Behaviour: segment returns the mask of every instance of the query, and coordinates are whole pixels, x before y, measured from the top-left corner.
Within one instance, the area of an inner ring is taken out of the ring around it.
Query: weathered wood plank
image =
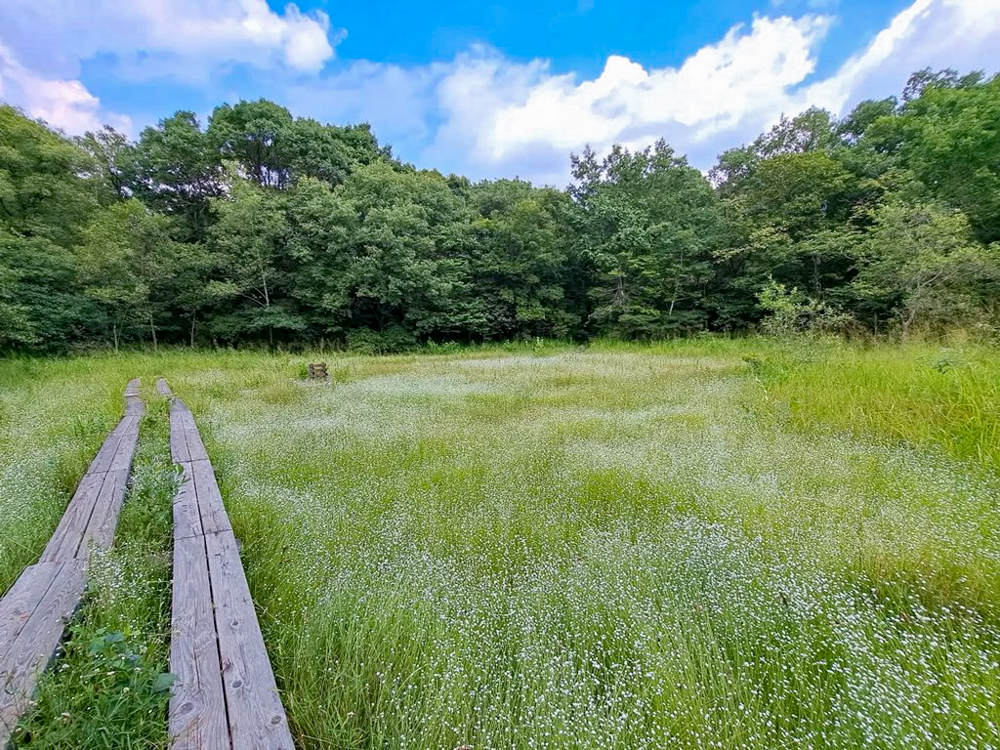
[[[191,460],[188,450],[182,420],[182,415],[175,402],[171,405],[170,414],[170,444],[172,459],[175,463],[183,463]]]
[[[171,405],[171,435],[173,436],[174,426],[176,425],[179,440],[183,437],[186,453],[186,460],[207,460],[208,456],[192,414],[187,406],[182,400],[174,398]]]
[[[96,534],[97,543],[106,547],[110,546],[125,493],[127,478],[133,460],[138,439],[139,417],[124,417],[119,425],[115,452],[106,463],[106,471],[95,471],[93,466],[83,478],[40,559],[44,562],[67,560],[73,557],[89,555],[89,551],[84,544],[85,539]]]
[[[106,550],[112,545],[126,491],[129,469],[107,472],[94,507],[94,511],[83,537],[78,554],[80,558],[89,556],[92,546]]]
[[[142,416],[145,412],[145,407],[140,397],[140,379],[137,378],[130,381],[127,385],[125,392],[126,407],[125,414],[132,416]]]
[[[41,556],[40,562],[52,562],[68,560],[77,556],[84,534],[92,516],[96,502],[106,477],[104,473],[98,474],[87,474],[81,480],[56,529]]]
[[[89,467],[87,473],[90,474],[99,474],[108,471],[117,452],[119,445],[127,432],[128,426],[123,418],[115,427],[104,442]]]
[[[138,377],[129,381],[126,386],[124,394],[126,398],[137,397],[140,395],[140,389],[141,381]]]
[[[203,531],[201,516],[198,504],[192,467],[190,462],[180,464],[183,474],[181,483],[175,496],[173,504],[174,534],[175,540],[202,535]]]
[[[205,535],[212,589],[216,612],[216,619],[229,725],[234,750],[249,748],[264,750],[293,750],[294,746],[266,650],[239,555],[236,540],[230,530]]]
[[[191,461],[208,460],[208,455],[199,433],[192,420],[192,425],[184,430],[185,439],[189,456]],[[187,416],[190,416],[190,412],[187,412]]]
[[[167,382],[164,378],[159,378],[156,383],[156,387],[158,392],[163,396],[168,398],[172,397],[172,393],[170,388]]]
[[[203,531],[207,534],[222,531],[231,531],[231,525],[222,500],[221,493],[211,463],[207,460],[191,461],[194,483]]]
[[[122,421],[123,432],[121,440],[107,470],[111,472],[129,471],[133,460],[138,441],[140,417],[136,416],[125,416]]]
[[[197,671],[194,640],[198,635],[178,624],[172,641],[171,666],[173,673],[190,675],[175,690],[170,703],[172,748],[230,747],[234,750],[293,750],[293,743],[234,538],[215,475],[191,412],[180,399],[173,399],[171,406],[171,446],[174,459],[183,466],[184,479],[174,503],[175,535],[174,620],[194,622],[197,618],[187,594],[188,588],[194,597],[203,597],[203,591],[189,579],[202,569],[188,557],[198,552],[200,543],[214,611],[211,633],[215,640],[224,706],[215,709],[227,728],[227,743],[206,744],[201,727],[213,725],[191,719],[205,713],[209,702],[199,695],[196,686],[205,676]],[[169,386],[165,382],[157,383],[161,393],[169,394]],[[202,536],[186,536],[199,527]],[[202,641],[201,650],[209,650]]]
[[[92,546],[109,547],[112,543],[138,436],[138,423],[144,408],[139,396],[139,380],[132,380],[126,389],[126,415],[108,436],[78,486],[38,563],[25,569],[14,585],[0,601],[0,748],[5,746],[17,721],[33,697],[39,677],[54,654],[62,637],[66,622],[79,605],[85,586],[85,563]]]
[[[0,661],[1,663],[46,592],[60,563],[49,563],[30,566],[24,570],[0,602]]]
[[[231,747],[226,716],[226,709],[204,536],[197,536],[174,540],[172,624],[170,669],[178,678],[169,701],[168,722],[172,750],[213,750]]]
[[[85,584],[83,565],[78,559],[65,562],[45,563],[30,567],[23,575],[30,575],[36,582],[38,592],[45,588],[36,606],[0,662],[0,747],[5,746],[17,721],[29,704],[34,694],[39,677],[55,653],[62,638],[66,622],[71,618],[81,599]]]

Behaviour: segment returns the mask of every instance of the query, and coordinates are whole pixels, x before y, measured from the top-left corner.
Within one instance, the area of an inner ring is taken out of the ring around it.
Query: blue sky
[[[897,94],[911,71],[924,67],[996,70],[1000,54],[1000,0],[730,0],[644,3],[627,0],[520,0],[504,3],[446,2],[343,3],[330,0],[299,0],[298,4],[253,0],[0,0],[0,98],[73,134],[108,123],[137,136],[142,128],[182,108],[206,117],[220,102],[263,96],[287,105],[294,113],[336,123],[368,121],[399,156],[418,165],[480,177],[517,176],[560,185],[568,179],[569,153],[589,143],[601,152],[617,141],[639,148],[663,136],[702,170],[710,167],[717,152],[750,139],[781,117],[818,104],[841,114],[862,99]]]

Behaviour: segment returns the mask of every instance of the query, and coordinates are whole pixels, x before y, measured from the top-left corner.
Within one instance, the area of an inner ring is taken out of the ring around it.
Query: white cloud
[[[499,159],[536,140],[569,149],[587,141],[603,149],[631,131],[653,129],[664,123],[675,122],[693,129],[695,137],[703,137],[712,132],[735,125],[754,112],[771,111],[785,87],[801,82],[816,66],[812,53],[828,27],[828,20],[821,17],[756,19],[748,34],[736,26],[720,43],[703,47],[680,67],[648,71],[625,57],[611,56],[597,79],[576,84],[570,76],[551,77],[541,81],[531,90],[523,104],[501,109],[485,134],[484,146],[489,157]]]
[[[79,80],[44,79],[24,68],[4,46],[0,43],[0,99],[16,103],[32,117],[41,119],[72,134],[81,134],[89,130],[99,129],[103,124],[110,124],[126,133],[131,130],[131,122],[127,116],[103,112],[98,99],[92,95]]]
[[[332,29],[325,13],[302,13],[294,4],[277,13],[262,0],[87,0],[0,0],[4,8],[0,45],[0,95],[74,133],[112,118],[81,82],[81,62],[95,60],[121,80],[147,85],[154,76],[196,84],[214,100],[266,96],[289,106],[294,113],[334,121],[371,121],[379,137],[393,144],[398,154],[421,165],[478,177],[516,176],[562,185],[568,180],[569,153],[589,143],[601,151],[616,142],[639,148],[662,136],[701,169],[710,167],[721,150],[750,140],[781,117],[817,104],[841,113],[863,98],[898,94],[910,73],[921,68],[997,69],[995,49],[1000,48],[1000,0],[915,0],[861,50],[828,76],[817,78],[816,71],[826,34],[837,18],[812,12],[798,17],[758,17],[697,51],[676,67],[648,68],[624,56],[610,56],[599,75],[589,79],[554,72],[548,60],[514,61],[488,46],[478,45],[449,61],[408,67],[361,60],[327,68],[343,32]],[[226,72],[240,64],[266,71],[218,94]],[[789,0],[780,10],[820,8],[828,15],[838,4],[830,0]]]
[[[81,62],[102,54],[121,62],[121,70],[134,77],[169,76],[192,80],[209,76],[214,69],[238,63],[261,68],[285,67],[299,73],[317,73],[334,55],[334,45],[344,36],[342,31],[331,32],[329,18],[322,11],[306,14],[290,3],[281,14],[272,10],[264,0],[89,0],[4,0],[4,27],[0,32],[0,41],[8,46],[26,67],[48,77],[79,77]]]
[[[864,51],[846,61],[834,76],[809,87],[805,92],[805,101],[840,112],[864,97],[882,97],[898,93],[910,73],[926,67],[937,69],[951,67],[963,72],[990,67],[995,70],[997,66],[996,50],[1000,47],[1000,0],[916,0],[912,5],[902,11],[868,45]]]
[[[91,0],[3,0],[3,25],[0,29],[0,96],[71,134],[94,128],[105,122],[127,127],[126,117],[102,110],[100,103],[80,80],[83,63],[96,59],[107,61],[120,79],[148,84],[148,79],[162,77],[207,87],[214,76],[240,64],[294,76],[317,74],[334,55],[334,45],[343,38],[343,31],[331,31],[328,15],[320,11],[306,14],[290,3],[281,13],[272,10],[264,0]]]
[[[689,153],[694,164],[706,169],[720,150],[751,139],[785,113],[794,114],[814,104],[840,113],[864,97],[898,94],[910,72],[925,67],[953,67],[964,70],[996,65],[995,50],[1000,47],[1000,0],[916,0],[866,47],[826,79],[812,80],[822,42],[833,19],[823,16],[756,18],[749,28],[736,26],[720,42],[703,47],[676,68],[649,69],[623,56],[610,57],[600,75],[590,81],[551,73],[546,62],[515,63],[493,54],[459,57],[438,86],[438,106],[446,121],[422,160],[433,164],[456,147],[464,149],[466,171],[480,175],[517,174],[545,182],[564,183],[568,177],[568,153],[589,143],[600,151],[617,141],[637,148],[664,136],[680,153]]]

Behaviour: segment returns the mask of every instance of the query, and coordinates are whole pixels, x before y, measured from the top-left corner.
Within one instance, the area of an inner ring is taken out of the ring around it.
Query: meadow
[[[127,378],[166,375],[197,416],[222,486],[289,719],[303,748],[871,748],[998,748],[1000,680],[1000,353],[969,344],[863,348],[837,342],[704,339],[647,346],[603,343],[586,348],[541,344],[388,357],[202,352],[0,361],[0,588],[40,551],[72,486],[116,414]],[[140,570],[148,605],[124,618],[127,562],[163,545],[162,522],[139,512],[169,489],[169,470],[154,463],[165,420],[162,402],[145,420],[140,459],[148,465],[126,503],[116,575],[97,577],[89,600],[102,606],[93,628],[122,628],[137,651],[152,654],[145,681],[112,681],[85,699],[158,711],[155,675],[163,644],[162,566]],[[24,741],[54,747],[67,736],[102,736],[83,706],[60,712],[78,680],[61,678],[57,661]],[[164,737],[152,720],[125,737],[110,733],[93,747],[159,747]],[[329,385],[304,382],[305,362],[327,360],[333,376]],[[90,649],[69,649],[63,674],[85,671]],[[95,714],[110,727],[123,714]]]

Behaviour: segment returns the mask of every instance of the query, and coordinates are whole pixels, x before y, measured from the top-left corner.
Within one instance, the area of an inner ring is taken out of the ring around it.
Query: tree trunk
[[[191,320],[190,337],[190,347],[193,349],[195,345],[195,333],[196,315],[192,314]]]
[[[118,332],[117,321],[113,321],[113,338],[114,350],[116,354],[119,352],[119,337]]]
[[[157,342],[156,331],[153,316],[151,310],[149,313],[149,321],[154,352],[155,354],[158,350],[158,346]]]
[[[902,338],[904,343],[908,341],[909,335],[909,330],[916,316],[916,309],[914,308],[902,321]]]
[[[264,303],[265,310],[269,311],[270,305],[270,300],[269,291],[267,283],[267,276],[262,263],[261,266],[261,275],[263,290],[265,305]],[[269,325],[268,329],[269,335],[269,344],[272,349],[274,345],[273,326]]]
[[[676,301],[678,296],[679,290],[679,278],[675,279],[675,283],[673,293],[669,307],[668,318],[672,317]]]

